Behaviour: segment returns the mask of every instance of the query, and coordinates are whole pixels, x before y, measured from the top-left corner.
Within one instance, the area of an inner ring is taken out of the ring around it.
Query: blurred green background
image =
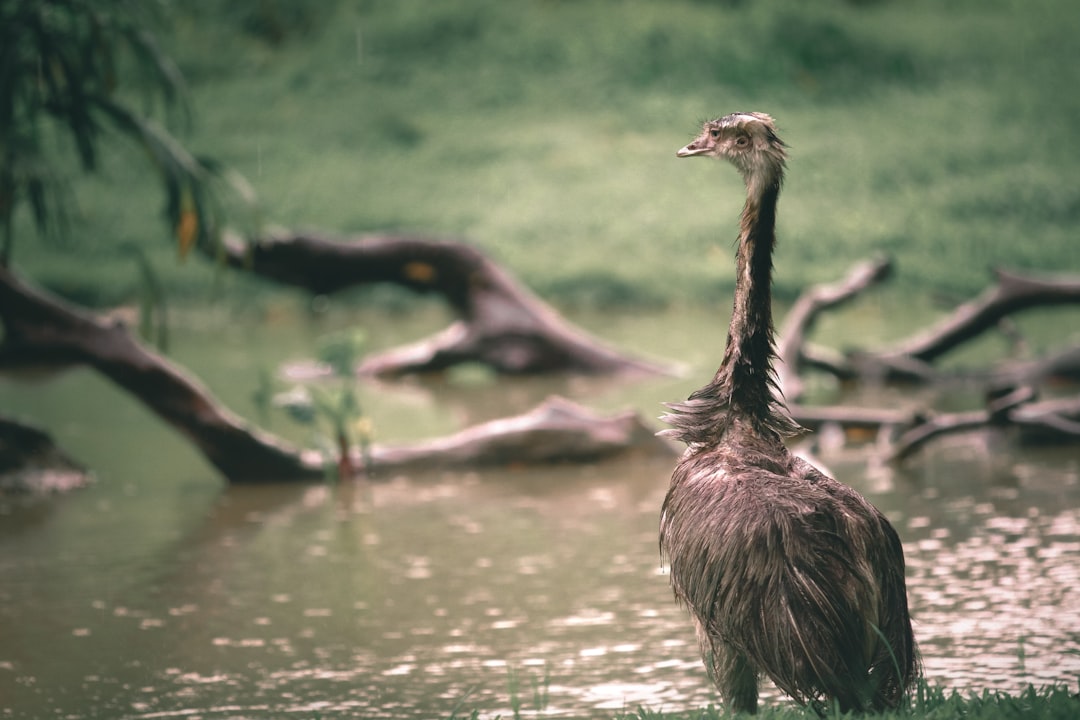
[[[1080,65],[1077,61],[1080,9],[1072,0],[751,1],[539,0],[512,3],[480,0],[406,1],[201,0],[168,5],[161,32],[188,81],[194,121],[179,134],[193,151],[217,157],[246,176],[260,197],[258,220],[266,227],[314,228],[336,234],[406,230],[467,239],[486,250],[558,308],[645,309],[725,301],[732,285],[731,257],[743,192],[737,172],[712,162],[677,160],[674,154],[708,117],[752,109],[773,114],[790,148],[789,178],[781,202],[776,284],[778,296],[791,298],[807,283],[837,279],[857,258],[886,251],[899,261],[892,295],[929,304],[955,302],[985,287],[990,266],[1061,272],[1080,270],[1076,228],[1080,215]],[[68,239],[39,240],[25,214],[18,219],[17,267],[55,291],[95,306],[134,302],[140,275],[126,246],[135,241],[147,249],[172,298],[263,303],[268,291],[197,258],[178,264],[170,232],[161,221],[161,195],[140,151],[116,138],[98,177],[84,178],[70,168],[76,211]]]

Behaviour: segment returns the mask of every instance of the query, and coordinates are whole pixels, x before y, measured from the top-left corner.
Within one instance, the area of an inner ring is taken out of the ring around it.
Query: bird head
[[[782,177],[786,156],[785,145],[777,135],[773,119],[768,114],[753,112],[749,113],[735,113],[713,120],[705,122],[698,137],[677,152],[677,157],[709,157],[727,159],[741,172],[748,186],[757,186],[778,183]]]

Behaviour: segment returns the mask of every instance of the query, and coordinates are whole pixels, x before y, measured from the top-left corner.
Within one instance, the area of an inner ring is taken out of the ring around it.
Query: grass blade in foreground
[[[1080,716],[1080,693],[1062,686],[1037,689],[1032,686],[1018,694],[985,691],[980,695],[964,695],[920,683],[913,694],[909,707],[885,713],[864,716],[878,718],[930,718],[934,720],[947,720],[954,718],[968,720],[1001,720],[1017,718],[1040,720],[1072,720]],[[614,720],[718,720],[737,716],[721,708],[710,706],[699,710],[669,713],[640,708],[634,712],[616,715]],[[788,706],[759,708],[756,717],[762,720],[790,720],[819,718],[812,709]],[[825,717],[848,717],[837,712]]]

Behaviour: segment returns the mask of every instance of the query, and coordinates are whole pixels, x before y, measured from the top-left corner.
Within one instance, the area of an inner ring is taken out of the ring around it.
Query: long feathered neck
[[[741,217],[736,262],[736,283],[733,309],[724,356],[715,376],[709,384],[692,394],[688,401],[670,405],[673,412],[663,418],[674,427],[666,433],[694,446],[717,444],[735,422],[760,435],[784,436],[798,432],[799,428],[790,418],[775,394],[776,382],[772,363],[775,356],[771,304],[772,253],[776,242],[775,231],[777,206],[783,175],[777,172],[772,179],[759,183],[747,177],[747,199]]]
[[[779,178],[756,193],[752,185],[742,212],[736,258],[736,280],[733,308],[724,356],[714,381],[720,396],[728,398],[731,412],[750,419],[765,418],[771,413],[773,401],[773,384],[772,362],[774,356],[771,299],[772,254],[775,244],[775,225],[780,183]]]

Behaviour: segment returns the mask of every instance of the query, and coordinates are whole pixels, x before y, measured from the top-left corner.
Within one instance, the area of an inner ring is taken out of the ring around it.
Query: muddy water
[[[639,705],[674,710],[714,703],[685,614],[673,604],[658,556],[655,524],[673,460],[638,458],[593,466],[383,478],[370,486],[226,487],[186,445],[144,411],[89,374],[71,373],[41,387],[0,381],[0,407],[49,426],[71,452],[98,471],[98,483],[87,490],[45,502],[0,503],[0,718],[450,717],[452,713],[511,716],[516,702],[524,716],[591,717]],[[903,471],[867,466],[867,452],[836,449],[820,457],[834,475],[860,489],[893,520],[906,545],[913,616],[930,682],[967,691],[1080,682],[1080,454],[1075,447],[1018,450],[1007,436],[970,436],[939,442]],[[435,384],[364,385],[360,392],[384,439],[407,439],[445,432],[475,420],[524,409],[553,391],[605,410],[632,404],[653,418],[660,400],[682,398],[710,369],[723,338],[700,341],[699,316],[593,320],[614,342],[687,363],[689,377],[624,383],[581,381],[494,383],[473,370]],[[249,330],[189,326],[178,334],[177,354],[234,407],[251,416],[255,371],[302,355],[325,327],[290,317]],[[440,317],[398,322],[378,335],[388,346],[440,325]],[[306,433],[275,417],[270,428],[304,441]]]

